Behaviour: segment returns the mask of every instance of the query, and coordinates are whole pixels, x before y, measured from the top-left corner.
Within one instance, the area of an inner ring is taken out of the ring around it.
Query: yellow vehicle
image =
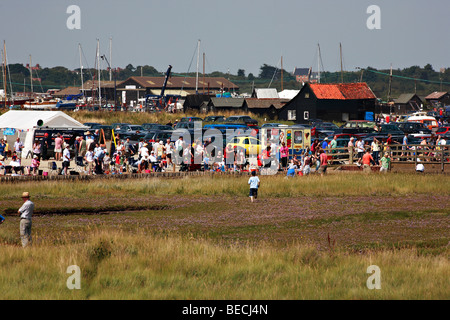
[[[236,136],[238,137],[233,137],[227,144],[227,146],[231,145],[231,147],[235,148],[241,148],[245,149],[246,155],[247,157],[251,154],[256,155],[260,153],[262,149],[262,146],[260,142],[257,138],[249,136]]]

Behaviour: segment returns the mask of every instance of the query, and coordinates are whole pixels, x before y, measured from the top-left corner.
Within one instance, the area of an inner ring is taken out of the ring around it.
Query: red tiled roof
[[[372,99],[376,99],[376,97],[372,91],[366,83],[341,83],[339,84],[309,84],[310,88],[318,99],[337,100],[349,100]]]

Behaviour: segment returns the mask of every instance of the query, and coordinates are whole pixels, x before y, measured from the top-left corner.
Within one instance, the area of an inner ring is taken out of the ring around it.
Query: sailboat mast
[[[281,91],[283,91],[283,58],[281,55]]]
[[[320,68],[320,63],[321,57],[320,46],[318,43],[318,82],[319,84],[321,79]]]
[[[99,43],[99,39],[97,39],[97,59],[98,77],[98,91],[99,107],[101,104],[101,85],[100,80],[101,82],[100,69],[100,51],[99,53],[100,48]]]
[[[2,63],[3,69],[3,74],[4,92],[4,107],[6,107],[7,103],[7,93],[6,76],[6,50],[5,39],[4,42],[4,48],[2,52],[3,64]]]
[[[109,81],[112,81],[112,37],[110,37],[110,46],[109,50],[110,48],[109,57],[110,58],[109,61],[110,65],[109,76]],[[142,71],[142,68],[141,69]]]
[[[205,94],[205,53],[203,53],[203,94]]]
[[[81,93],[84,94],[84,86],[83,73],[82,56],[81,44],[79,44],[79,50],[80,62],[81,78]]]
[[[341,83],[343,83],[344,82],[343,77],[343,65],[342,50],[342,46],[340,42],[340,57],[341,73]]]
[[[389,84],[388,91],[388,95],[387,99],[388,103],[390,102],[391,90],[392,77],[393,75],[392,69],[392,65],[391,63],[390,71]]]
[[[33,95],[33,85],[32,70],[32,58],[30,54],[30,72],[31,88],[31,92]]]
[[[200,38],[198,41],[197,58],[197,63],[196,80],[196,94],[198,94],[198,81],[199,65],[199,61],[200,45],[200,40],[201,42]]]

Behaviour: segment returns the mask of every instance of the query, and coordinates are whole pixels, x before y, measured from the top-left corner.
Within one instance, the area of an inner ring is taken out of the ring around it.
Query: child
[[[254,202],[254,198],[255,200],[257,199],[257,195],[258,189],[260,185],[260,181],[258,177],[256,175],[256,171],[252,171],[251,175],[253,176],[251,178],[250,176],[248,183],[250,186],[250,192],[249,197],[250,195],[251,202]]]
[[[4,217],[0,215],[0,224],[2,224],[5,220],[5,218]]]

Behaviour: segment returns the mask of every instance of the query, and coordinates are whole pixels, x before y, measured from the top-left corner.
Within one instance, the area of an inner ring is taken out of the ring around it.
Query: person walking
[[[380,160],[381,165],[380,170],[380,172],[384,173],[388,172],[390,165],[391,159],[388,152],[385,152],[383,157]]]
[[[260,181],[258,177],[256,175],[256,171],[252,171],[251,175],[252,175],[249,179],[248,183],[250,186],[250,192],[249,194],[252,204],[257,198],[258,189],[260,185]]]
[[[34,203],[30,200],[30,196],[29,192],[22,192],[22,199],[24,203],[18,211],[18,213],[20,216],[20,235],[23,248],[33,244],[32,243],[31,231],[32,223],[32,217],[35,207]]]

